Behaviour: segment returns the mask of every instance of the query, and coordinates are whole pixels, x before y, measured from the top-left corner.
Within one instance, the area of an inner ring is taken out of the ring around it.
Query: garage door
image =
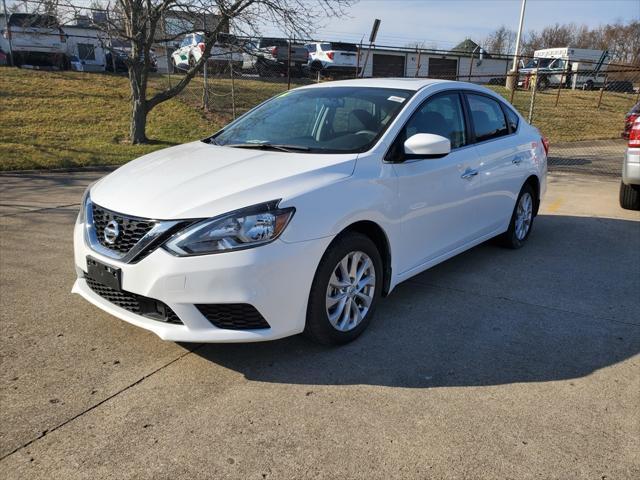
[[[446,79],[455,80],[457,73],[457,60],[455,59],[429,58],[428,76],[432,78]]]
[[[374,54],[373,57],[373,77],[403,77],[405,74],[405,57],[396,55]]]

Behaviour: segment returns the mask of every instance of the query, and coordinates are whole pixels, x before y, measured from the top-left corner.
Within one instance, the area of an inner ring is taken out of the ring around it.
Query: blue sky
[[[329,19],[315,33],[315,37],[327,39],[359,42],[363,35],[367,38],[374,19],[379,17],[382,21],[377,43],[402,46],[413,41],[424,41],[429,47],[450,48],[468,36],[478,42],[501,24],[517,29],[521,0],[360,0],[349,12],[349,17]],[[524,30],[540,29],[549,24],[571,22],[593,26],[618,20],[640,19],[640,0],[527,0]],[[269,28],[269,33],[278,33]]]

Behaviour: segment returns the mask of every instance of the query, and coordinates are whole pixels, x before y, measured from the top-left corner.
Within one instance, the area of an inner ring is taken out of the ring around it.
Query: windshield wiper
[[[241,143],[237,144],[226,144],[222,146],[234,148],[249,148],[267,150],[274,150],[288,152],[303,151],[307,152],[311,150],[311,148],[306,146],[294,145],[283,144],[261,143]]]

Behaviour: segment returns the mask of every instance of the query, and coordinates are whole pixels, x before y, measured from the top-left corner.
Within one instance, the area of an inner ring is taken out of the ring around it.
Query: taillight
[[[631,129],[628,142],[628,147],[633,148],[640,148],[640,118],[637,118],[634,123]]]
[[[271,55],[275,56],[273,57],[277,56],[278,52],[278,47],[273,47],[271,50]]]
[[[334,58],[334,53],[333,51],[329,51],[328,53],[327,51],[327,55],[330,60],[333,60]]]
[[[636,114],[629,114],[626,118],[626,123],[628,124],[632,124],[634,123],[636,119],[640,117],[640,115]]]
[[[205,44],[201,42],[202,43],[198,43],[198,46],[202,54],[203,53],[204,53],[205,48]]]
[[[549,139],[543,136],[541,139],[545,152],[546,155],[548,155],[549,149]]]

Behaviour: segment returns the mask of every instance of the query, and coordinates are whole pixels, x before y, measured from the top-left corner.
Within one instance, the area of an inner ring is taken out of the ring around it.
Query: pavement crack
[[[81,203],[71,203],[73,204],[68,204],[49,207],[45,207],[37,208],[30,210],[26,210],[18,212],[12,213],[0,214],[0,217],[8,217],[22,215],[32,213],[36,213],[49,210],[53,210],[66,208],[71,207],[79,207]]]
[[[457,288],[438,285],[431,283],[421,282],[410,278],[406,283],[426,287],[430,287],[462,293],[470,294],[495,299],[508,301],[524,305],[552,310],[564,313],[579,315],[596,320],[604,320],[616,323],[633,326],[640,327],[640,324],[636,323],[619,320],[608,317],[591,315],[587,313],[571,310],[535,303],[533,303],[498,295],[493,295]]]
[[[132,388],[138,385],[148,378],[161,371],[192,353],[200,349],[205,344],[196,344],[193,348],[188,350],[172,360],[140,378],[134,382],[116,392],[97,403],[89,407],[54,427],[44,430],[36,437],[17,447],[12,451],[0,457],[0,462],[47,436],[77,419],[94,410],[105,403]]]

